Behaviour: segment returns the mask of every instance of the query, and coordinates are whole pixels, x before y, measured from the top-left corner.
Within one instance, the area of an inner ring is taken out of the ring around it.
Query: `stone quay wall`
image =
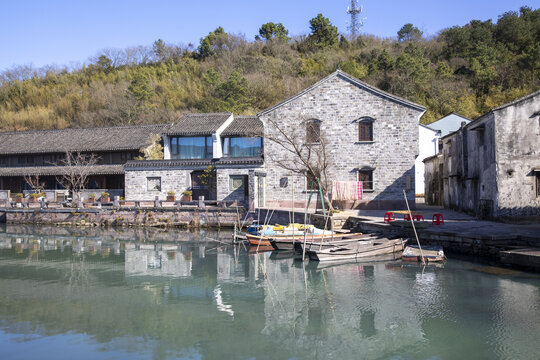
[[[9,224],[36,224],[82,226],[128,226],[151,227],[174,227],[197,228],[232,228],[238,220],[242,221],[245,217],[244,208],[230,208],[208,207],[206,208],[177,208],[111,209],[8,209],[0,211],[0,219]]]

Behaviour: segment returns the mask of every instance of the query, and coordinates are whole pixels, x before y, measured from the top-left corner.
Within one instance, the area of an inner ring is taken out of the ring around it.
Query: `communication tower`
[[[358,17],[362,12],[362,7],[358,5],[358,0],[351,0],[350,5],[347,10],[347,13],[350,14],[351,18],[350,22],[349,27],[351,34],[351,39],[354,40],[359,34],[360,29],[363,25],[363,20],[367,19]]]

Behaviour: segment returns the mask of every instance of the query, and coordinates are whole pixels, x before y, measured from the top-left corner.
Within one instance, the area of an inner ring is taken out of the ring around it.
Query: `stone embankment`
[[[244,220],[245,212],[244,208],[233,208],[211,207],[201,208],[195,207],[189,208],[184,207],[180,208],[147,208],[91,209],[0,209],[0,219],[4,222],[14,224],[37,224],[83,226],[131,226],[154,227],[216,228],[233,227],[236,222]]]

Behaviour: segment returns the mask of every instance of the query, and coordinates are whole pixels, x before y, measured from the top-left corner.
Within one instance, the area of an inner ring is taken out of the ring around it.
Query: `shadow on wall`
[[[411,210],[416,208],[415,203],[414,174],[414,167],[411,168],[400,176],[395,181],[380,192],[372,199],[353,201],[334,201],[333,203],[337,209],[355,209],[378,210],[403,210],[407,209],[406,203],[403,194],[403,190],[405,189],[407,193],[407,197]],[[364,192],[364,198],[371,193]],[[375,178],[375,188],[377,188],[377,183]],[[407,178],[409,175],[409,181]]]

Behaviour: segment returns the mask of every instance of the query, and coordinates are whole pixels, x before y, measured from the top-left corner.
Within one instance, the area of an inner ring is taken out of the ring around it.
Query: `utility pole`
[[[354,41],[359,34],[360,29],[363,25],[363,20],[367,19],[358,17],[362,12],[362,7],[358,5],[358,0],[351,0],[350,5],[347,10],[347,13],[350,14],[351,18],[349,26],[349,29],[351,33],[351,40]]]

